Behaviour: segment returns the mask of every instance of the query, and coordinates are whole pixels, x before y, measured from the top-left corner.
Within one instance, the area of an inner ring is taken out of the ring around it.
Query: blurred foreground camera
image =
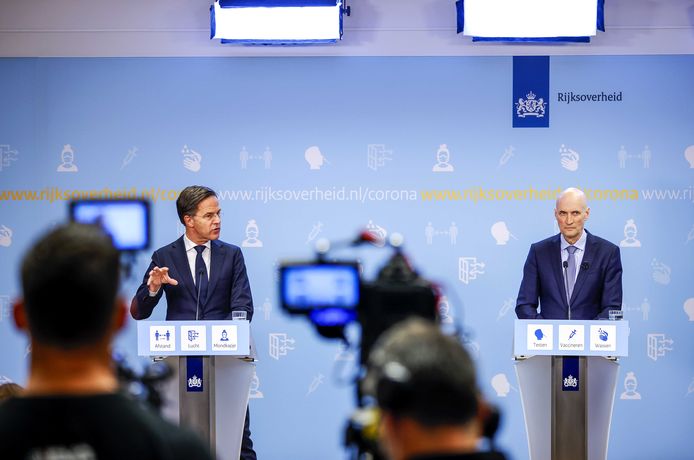
[[[360,353],[360,366],[366,366],[371,349],[380,335],[395,324],[411,316],[416,316],[435,322],[438,317],[437,312],[438,294],[434,285],[421,277],[410,264],[398,244],[390,243],[393,254],[379,272],[375,280],[366,282],[360,275],[362,269],[356,261],[329,262],[326,258],[327,251],[318,253],[315,260],[290,263],[283,263],[280,267],[280,297],[282,308],[290,314],[306,316],[322,337],[342,339],[347,342],[344,330],[347,325],[357,323],[361,328]],[[348,423],[345,444],[354,451],[356,458],[379,459],[377,432],[377,411],[365,400],[360,383],[356,382],[356,400],[358,408]],[[355,239],[342,245],[354,247],[367,241],[383,248],[385,242],[377,241],[371,233],[363,232]]]
[[[418,275],[402,252],[400,246],[391,244],[395,252],[379,273],[375,281],[362,281],[359,264],[355,261],[328,262],[324,254],[318,254],[316,260],[280,264],[280,297],[282,308],[291,315],[302,315],[308,317],[319,333],[325,337],[345,340],[344,329],[348,324],[356,322],[361,326],[360,363],[365,364],[372,346],[382,333],[396,323],[411,316],[418,316],[432,321],[436,321],[438,296],[434,285]],[[372,242],[373,238],[367,233],[363,233],[348,245],[353,246],[366,242]]]
[[[113,200],[79,200],[70,202],[69,211],[70,220],[78,223],[99,225],[112,237],[114,245],[121,252],[137,251],[147,249],[150,244],[150,213],[149,202],[145,200],[125,199],[115,199]]]
[[[164,402],[162,396],[160,387],[167,380],[173,376],[173,369],[163,360],[153,362],[149,364],[140,372],[136,371],[129,365],[124,357],[117,353],[113,353],[113,360],[116,370],[116,374],[120,385],[124,392],[136,400],[146,405],[160,413]]]

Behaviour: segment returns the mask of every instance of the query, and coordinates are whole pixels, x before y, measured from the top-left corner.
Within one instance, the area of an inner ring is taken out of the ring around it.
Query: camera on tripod
[[[346,340],[344,330],[347,325],[356,322],[361,327],[360,354],[360,363],[365,364],[372,347],[381,334],[396,323],[411,316],[417,316],[433,321],[437,320],[438,293],[434,285],[420,276],[408,261],[399,243],[388,244],[393,250],[393,255],[381,269],[374,281],[362,280],[360,265],[355,261],[328,261],[325,253],[319,253],[314,260],[281,264],[279,280],[281,306],[288,314],[307,316],[322,337]],[[364,232],[348,244],[352,246],[374,241],[371,234]]]
[[[401,248],[401,238],[391,238],[389,246],[394,252],[373,281],[364,280],[361,275],[361,266],[355,261],[327,261],[327,251],[319,252],[314,260],[281,264],[280,268],[279,287],[282,308],[291,315],[306,316],[322,337],[346,340],[345,327],[354,323],[360,326],[360,366],[366,366],[372,348],[381,334],[395,324],[412,316],[424,318],[433,322],[438,320],[437,308],[439,295],[435,286],[420,276],[408,261]],[[357,458],[379,459],[377,440],[377,420],[367,398],[362,392],[361,381],[356,381],[356,401],[357,409],[348,422],[344,443],[355,452]],[[375,236],[366,231],[345,245],[353,247],[370,241],[380,248],[386,245],[374,240]]]

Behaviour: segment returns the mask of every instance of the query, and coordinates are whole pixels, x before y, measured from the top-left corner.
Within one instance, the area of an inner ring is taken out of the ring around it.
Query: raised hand
[[[162,285],[165,284],[178,285],[178,281],[170,277],[168,273],[169,269],[166,267],[154,267],[149,273],[147,284],[148,288],[150,292],[158,292]]]

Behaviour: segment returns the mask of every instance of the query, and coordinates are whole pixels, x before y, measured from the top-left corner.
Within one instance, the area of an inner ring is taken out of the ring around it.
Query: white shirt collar
[[[581,251],[585,251],[585,249],[587,238],[587,233],[584,228],[580,237],[573,245],[575,247]],[[564,251],[568,247],[572,245],[565,240],[564,235],[561,235],[560,240],[561,250]]]
[[[184,244],[186,251],[187,252],[195,248],[197,245],[184,234],[183,237]],[[203,245],[210,250],[211,250],[211,241],[209,240]]]

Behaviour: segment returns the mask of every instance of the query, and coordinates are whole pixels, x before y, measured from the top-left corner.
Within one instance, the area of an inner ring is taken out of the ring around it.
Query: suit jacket
[[[138,320],[148,318],[165,292],[167,303],[166,320],[190,320],[196,318],[196,307],[199,308],[198,320],[230,320],[232,310],[242,310],[247,312],[247,319],[252,320],[253,308],[251,292],[243,256],[240,249],[236,246],[216,240],[211,241],[210,265],[208,291],[206,300],[197,305],[197,291],[185,251],[185,246],[182,237],[172,243],[161,248],[154,252],[151,263],[137,292],[131,303],[131,315]],[[148,274],[155,267],[169,267],[169,276],[178,281],[178,285],[163,284],[156,296],[150,296],[147,284]]]
[[[588,320],[608,318],[610,310],[620,310],[622,302],[622,270],[619,247],[603,239],[591,234],[586,231],[587,237],[585,251],[571,297],[571,319]],[[521,319],[568,319],[568,308],[560,245],[560,233],[537,243],[531,245],[523,271],[523,278],[517,299],[516,310],[517,317]]]

